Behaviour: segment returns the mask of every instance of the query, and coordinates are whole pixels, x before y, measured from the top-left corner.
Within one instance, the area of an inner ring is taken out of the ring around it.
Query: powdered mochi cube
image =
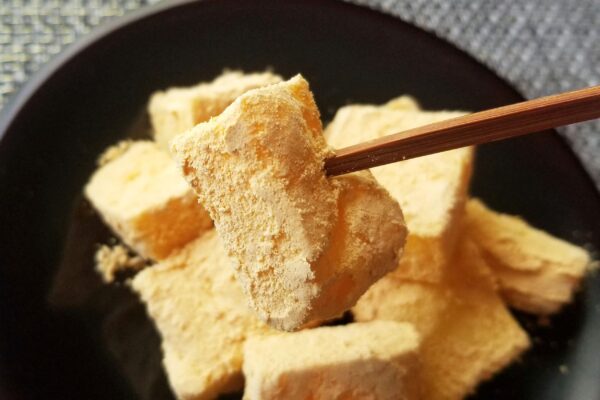
[[[475,245],[466,238],[460,240],[450,266],[442,281],[433,283],[401,276],[395,271],[387,275],[369,289],[353,309],[356,321],[366,321],[377,319],[412,323],[423,338],[421,349],[421,386],[424,400],[459,400],[472,393],[480,382],[489,378],[509,364],[531,345],[527,335],[513,318],[496,292],[495,279]]]
[[[497,278],[501,295],[511,306],[524,311],[539,314],[551,314],[559,311],[561,307],[571,301],[585,274],[591,256],[585,250],[530,226],[523,220],[518,217],[496,213],[485,206],[480,200],[472,199],[467,204],[465,217],[467,234],[480,247],[486,260]]]
[[[302,77],[297,76],[289,81],[248,92],[239,98],[218,117],[198,126],[174,140],[172,148],[184,174],[215,221],[215,225],[234,263],[238,277],[253,306],[263,320],[280,329],[294,330],[309,322],[335,317],[353,305],[367,287],[396,266],[406,233],[403,217],[399,205],[366,173],[328,179],[323,170],[324,159],[332,153],[325,143],[318,111],[307,83]]]
[[[419,399],[418,360],[419,337],[411,325],[389,321],[370,322],[331,327],[324,327],[292,333],[250,338],[245,344],[243,369],[246,380],[244,400],[292,399],[359,399],[380,400]]]
[[[211,82],[201,83],[195,86],[183,88],[171,88],[165,91],[158,92],[152,95],[148,108],[156,142],[164,149],[168,149],[169,141],[176,136],[190,129],[197,124],[219,114],[239,96],[251,89],[273,84],[281,81],[281,77],[268,72],[244,74],[240,71],[227,71]]]
[[[85,188],[85,194],[104,220],[123,241],[145,258],[160,260],[182,247],[212,227],[212,222],[208,214],[198,202],[196,197],[180,174],[174,161],[153,142],[139,141],[130,144],[114,157],[110,159],[95,172]]]
[[[454,248],[467,195],[473,164],[473,148],[463,148],[373,168],[371,171],[379,183],[386,188],[401,205],[410,232],[399,270],[406,272],[407,276],[418,277],[434,282],[439,280]],[[329,144],[336,148],[345,147],[424,125],[464,115],[464,112],[451,112],[445,111],[435,112],[418,110],[416,103],[407,97],[399,97],[382,106],[364,105],[352,105],[341,108],[327,128],[325,133]]]
[[[242,351],[244,340],[253,335],[268,334],[271,330],[255,316],[252,310],[248,308],[242,291],[229,264],[229,260],[215,231],[211,231],[192,242],[176,254],[158,264],[139,273],[132,281],[132,286],[140,295],[162,338],[163,362],[172,388],[179,399],[189,400],[214,399],[220,394],[239,390],[243,388],[242,365]]]

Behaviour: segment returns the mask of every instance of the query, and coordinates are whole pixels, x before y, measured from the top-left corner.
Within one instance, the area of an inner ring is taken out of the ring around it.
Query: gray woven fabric
[[[530,98],[600,83],[600,0],[348,0],[353,2],[387,12],[435,33],[470,53],[512,83],[526,96]],[[0,107],[5,103],[8,96],[19,88],[45,62],[79,37],[106,20],[119,16],[158,0],[0,0]],[[569,126],[560,130],[578,154],[600,189],[600,121]]]
[[[600,0],[384,0],[354,0],[354,2],[387,12],[435,33],[468,52],[516,86],[527,98],[531,98],[594,85],[600,85]],[[600,120],[563,127],[559,130],[567,139],[600,189]]]

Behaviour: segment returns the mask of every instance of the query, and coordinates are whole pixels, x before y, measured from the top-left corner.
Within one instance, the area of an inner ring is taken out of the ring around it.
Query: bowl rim
[[[56,72],[90,46],[102,40],[109,35],[136,22],[174,8],[191,3],[198,2],[198,0],[170,0],[156,3],[134,10],[123,15],[100,24],[65,47],[57,54],[52,57],[33,73],[19,89],[11,94],[0,112],[0,144],[14,121],[25,107],[30,99]],[[199,0],[203,1],[215,1],[213,0]]]

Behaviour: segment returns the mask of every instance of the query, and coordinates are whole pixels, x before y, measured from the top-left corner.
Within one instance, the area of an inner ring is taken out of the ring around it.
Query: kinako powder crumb
[[[137,255],[133,255],[126,247],[120,244],[118,244],[113,246],[101,245],[95,253],[95,267],[102,277],[103,281],[108,283],[112,282],[117,278],[121,271],[131,271],[136,272],[147,266],[147,261],[143,258]]]

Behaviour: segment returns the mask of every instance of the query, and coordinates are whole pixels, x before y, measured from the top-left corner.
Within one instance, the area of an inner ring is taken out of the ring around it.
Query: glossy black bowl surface
[[[93,270],[91,257],[97,243],[109,240],[110,234],[81,197],[82,188],[93,169],[99,152],[122,137],[148,135],[143,111],[150,92],[173,85],[188,85],[215,77],[225,67],[249,71],[270,68],[287,77],[300,72],[309,80],[326,122],[339,107],[350,102],[381,103],[404,92],[416,96],[425,108],[480,110],[521,100],[521,96],[489,70],[450,45],[399,20],[370,10],[336,1],[284,1],[208,0],[200,2],[180,1],[160,3],[108,25],[78,43],[38,73],[3,112],[0,129],[0,397],[10,399],[84,399],[169,398],[169,391],[161,368],[158,336],[142,307],[124,286],[103,287]],[[498,210],[523,215],[532,223],[570,241],[596,249],[600,248],[600,201],[593,184],[569,149],[556,133],[548,132],[480,147],[472,191]],[[600,278],[593,273],[575,303],[551,321],[551,327],[539,327],[531,317],[518,316],[533,335],[535,346],[522,360],[480,388],[475,399],[600,399]]]

